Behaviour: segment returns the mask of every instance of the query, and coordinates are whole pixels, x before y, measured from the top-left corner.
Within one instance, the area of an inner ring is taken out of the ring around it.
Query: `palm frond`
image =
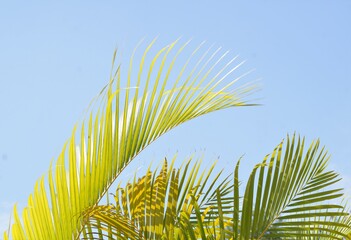
[[[85,232],[88,235],[99,230],[106,230],[100,236],[112,234],[112,239],[120,235],[125,236],[125,229],[120,228],[118,224],[110,224],[111,230],[98,226],[94,221],[96,217],[105,214],[105,219],[99,218],[104,225],[109,225],[110,217],[115,219],[126,218],[136,227],[136,234],[140,234],[140,239],[187,239],[190,237],[187,229],[191,228],[195,236],[208,235],[210,228],[209,219],[214,218],[208,216],[208,211],[204,211],[199,207],[198,202],[207,202],[203,200],[206,196],[216,194],[217,197],[224,197],[223,193],[219,190],[221,186],[225,185],[230,182],[228,178],[220,182],[218,177],[213,175],[214,164],[208,171],[203,171],[201,175],[197,175],[202,161],[197,161],[190,167],[190,160],[182,167],[178,169],[172,167],[175,160],[174,158],[169,168],[166,160],[161,170],[158,175],[150,170],[142,177],[128,184],[123,188],[119,187],[116,192],[115,198],[116,202],[114,206],[98,206],[87,212],[86,216],[92,220],[92,223],[87,224]],[[199,218],[197,222],[191,220]],[[109,209],[108,214],[104,213]]]
[[[301,239],[315,236],[324,237],[328,237],[329,239],[345,237],[347,236],[337,229],[347,226],[336,219],[348,215],[344,210],[343,206],[330,202],[342,196],[341,189],[336,189],[331,186],[338,180],[338,175],[332,171],[325,171],[329,157],[324,148],[320,150],[319,145],[319,141],[312,142],[306,153],[304,153],[304,140],[298,139],[294,136],[291,140],[288,136],[284,154],[283,151],[283,142],[269,155],[260,164],[256,165],[249,178],[246,188],[243,200],[242,212],[240,222],[240,228],[236,234],[245,239],[253,239],[272,238],[289,239],[294,238]],[[256,181],[256,175],[259,175]]]
[[[14,222],[12,226],[11,233],[13,239],[78,239],[85,225],[85,219],[80,217],[82,212],[98,204],[117,177],[136,155],[163,134],[181,124],[202,115],[225,108],[250,105],[243,99],[253,90],[251,86],[242,88],[232,89],[232,85],[245,75],[241,75],[226,83],[230,75],[241,63],[233,66],[235,60],[231,60],[221,68],[219,67],[225,58],[216,50],[211,54],[210,50],[205,52],[195,64],[193,68],[188,71],[189,64],[199,52],[201,48],[196,48],[174,79],[170,82],[172,70],[178,56],[185,47],[185,43],[175,52],[176,41],[157,52],[148,66],[145,62],[153,43],[147,47],[141,59],[137,76],[133,77],[135,59],[131,58],[126,80],[127,84],[126,88],[120,87],[123,83],[121,78],[122,66],[119,66],[112,76],[110,82],[104,91],[104,105],[95,113],[91,113],[87,122],[74,129],[72,135],[63,149],[56,162],[52,164],[48,172],[48,178],[39,180],[28,200],[28,205],[23,210],[21,219],[15,207]],[[169,56],[175,51],[174,57]]]

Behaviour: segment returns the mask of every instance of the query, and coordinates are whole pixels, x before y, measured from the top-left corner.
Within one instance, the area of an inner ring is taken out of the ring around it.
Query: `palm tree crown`
[[[243,63],[234,58],[226,62],[225,54],[220,54],[220,49],[202,51],[203,44],[193,51],[183,65],[174,73],[174,67],[187,44],[180,45],[177,40],[163,48],[154,55],[150,63],[146,63],[154,41],[144,51],[134,77],[134,53],[131,58],[124,81],[122,65],[118,65],[111,74],[110,80],[99,96],[103,103],[97,110],[93,110],[82,124],[75,127],[57,160],[51,164],[47,177],[42,177],[37,183],[20,218],[15,206],[11,232],[4,232],[4,239],[97,239],[247,239],[336,238],[348,238],[350,218],[342,205],[327,203],[342,196],[341,189],[335,189],[332,185],[340,179],[335,172],[326,170],[329,157],[324,149],[320,149],[318,141],[312,142],[306,152],[304,140],[294,136],[281,143],[254,168],[242,195],[239,188],[239,172],[240,160],[233,168],[233,175],[220,180],[221,173],[214,174],[213,165],[207,172],[199,173],[200,161],[186,161],[181,168],[173,168],[174,158],[169,166],[166,160],[159,173],[150,169],[144,176],[116,189],[113,204],[103,205],[101,201],[117,178],[131,161],[146,147],[165,133],[183,123],[208,113],[227,108],[254,105],[246,101],[248,96],[256,87],[251,85],[233,87],[246,73],[233,78],[233,74]],[[113,64],[118,53],[114,52]]]

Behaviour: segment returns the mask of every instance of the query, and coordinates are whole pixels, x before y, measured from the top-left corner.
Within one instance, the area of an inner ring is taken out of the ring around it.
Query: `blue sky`
[[[241,109],[226,110],[197,119],[173,131],[160,139],[160,143],[150,147],[137,161],[140,166],[148,165],[151,160],[157,163],[165,156],[171,156],[178,151],[182,157],[200,151],[210,162],[220,156],[219,167],[229,167],[244,153],[243,174],[247,172],[268,153],[288,134],[297,133],[306,137],[308,141],[319,137],[332,155],[330,168],[338,171],[345,180],[340,184],[350,191],[351,147],[351,23],[351,1],[278,1],[268,0],[264,1],[192,1],[178,1],[171,3],[163,1],[81,1],[41,2],[9,1],[0,3],[0,226],[0,230],[4,230],[12,205],[16,202],[23,207],[33,188],[36,180],[47,171],[51,160],[56,158],[76,122],[80,120],[90,101],[108,81],[113,50],[118,47],[126,59],[142,37],[147,42],[159,36],[155,48],[160,48],[181,36],[184,42],[192,38],[192,49],[205,40],[211,45],[221,46],[233,56],[239,54],[241,59],[247,60],[246,66],[256,69],[255,73],[246,78],[243,83],[260,78],[261,90],[257,95],[264,106]]]

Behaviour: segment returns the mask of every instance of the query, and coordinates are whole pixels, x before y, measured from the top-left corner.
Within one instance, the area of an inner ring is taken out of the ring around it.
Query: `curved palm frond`
[[[306,153],[304,153],[304,140],[296,140],[295,136],[291,140],[289,136],[283,153],[283,142],[277,146],[271,155],[267,155],[261,164],[256,165],[249,178],[246,188],[243,200],[241,217],[239,220],[237,214],[234,218],[234,222],[241,224],[234,234],[242,239],[269,239],[273,238],[286,239],[309,239],[314,237],[330,239],[339,239],[347,236],[339,229],[348,227],[337,219],[347,215],[343,206],[334,203],[336,199],[342,196],[341,189],[334,189],[333,184],[340,180],[335,172],[326,170],[327,163],[329,159],[327,152],[323,149],[319,150],[319,141],[312,142]]]
[[[223,62],[225,54],[221,55],[218,48],[212,53],[209,49],[197,60],[193,68],[188,71],[189,64],[199,52],[200,47],[193,52],[171,84],[169,80],[175,63],[186,44],[175,51],[176,41],[157,52],[148,67],[145,62],[153,43],[147,47],[141,59],[137,76],[133,78],[134,60],[132,55],[127,76],[127,88],[121,88],[121,67],[117,68],[105,90],[105,105],[95,114],[91,113],[87,123],[83,123],[78,137],[74,128],[71,138],[63,149],[56,162],[51,165],[47,180],[41,178],[37,183],[33,193],[29,196],[28,205],[24,208],[21,219],[16,208],[14,208],[14,222],[12,226],[11,233],[13,239],[78,239],[85,225],[85,219],[80,217],[85,210],[97,205],[117,177],[136,155],[163,134],[181,124],[199,116],[218,110],[232,107],[249,105],[244,99],[253,87],[244,87],[230,90],[233,84],[245,74],[227,83],[223,84],[232,72],[239,67],[241,63],[233,66],[235,58],[220,66]]]
[[[208,211],[217,207],[213,205],[205,211],[200,210],[198,203],[208,203],[208,196],[217,195],[224,199],[230,192],[223,190],[232,182],[227,178],[219,182],[220,173],[213,175],[214,163],[210,169],[199,174],[201,161],[196,161],[194,165],[190,166],[190,159],[184,166],[179,169],[173,168],[174,158],[170,167],[164,162],[162,169],[158,175],[150,170],[142,177],[126,185],[126,187],[117,189],[115,197],[116,205],[102,206],[98,206],[88,210],[85,215],[91,218],[84,231],[87,236],[92,235],[100,239],[107,235],[109,239],[114,239],[119,236],[128,237],[128,229],[119,226],[118,219],[126,218],[133,223],[136,229],[134,234],[139,234],[135,239],[187,239],[191,236],[188,230],[191,228],[194,236],[200,236],[203,230],[207,236],[212,230],[210,220],[216,215],[209,216]],[[196,219],[196,215],[200,216],[200,221],[206,229],[196,227],[197,222],[190,219]],[[195,215],[194,207],[199,212]],[[113,225],[111,219],[115,219],[116,221]],[[95,221],[98,217],[100,222]],[[100,217],[104,214],[105,218]],[[105,228],[108,225],[110,229]]]

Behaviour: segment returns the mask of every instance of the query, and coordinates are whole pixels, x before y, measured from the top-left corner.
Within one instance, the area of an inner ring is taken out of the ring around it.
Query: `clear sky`
[[[182,157],[197,152],[205,154],[206,160],[211,161],[220,156],[219,167],[231,167],[240,156],[244,153],[243,174],[247,172],[279,143],[289,132],[306,136],[308,141],[319,137],[332,155],[329,167],[338,171],[344,179],[341,184],[350,192],[351,173],[351,2],[347,0],[273,1],[181,1],[89,1],[1,1],[0,6],[0,230],[6,229],[11,209],[16,202],[23,207],[33,189],[35,181],[47,171],[51,160],[56,158],[70,134],[74,124],[80,119],[90,101],[108,81],[113,50],[117,47],[127,56],[143,36],[148,42],[158,35],[156,48],[160,48],[181,36],[184,42],[192,37],[192,48],[205,40],[230,51],[232,56],[239,54],[241,59],[247,60],[246,65],[257,70],[242,83],[261,77],[262,90],[257,95],[264,106],[242,109],[230,109],[203,117],[186,124],[163,137],[137,160],[140,166],[148,165],[151,160],[157,163],[164,157],[179,152]]]

